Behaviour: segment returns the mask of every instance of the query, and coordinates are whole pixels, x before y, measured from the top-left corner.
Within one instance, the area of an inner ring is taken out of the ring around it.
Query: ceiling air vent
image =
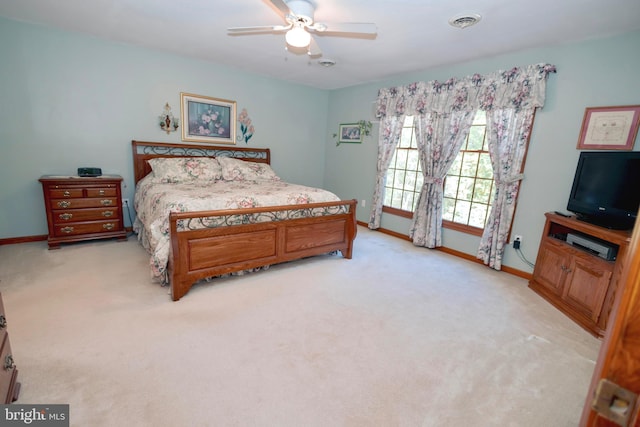
[[[454,17],[449,20],[449,24],[454,27],[462,29],[476,24],[481,20],[481,16],[478,14],[464,14],[466,15],[461,15]]]
[[[331,59],[326,58],[324,59],[319,59],[318,62],[321,65],[325,67],[331,67],[335,65],[336,63],[337,62]]]

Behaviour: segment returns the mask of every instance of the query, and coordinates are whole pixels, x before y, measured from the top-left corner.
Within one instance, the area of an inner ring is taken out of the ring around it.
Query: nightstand
[[[39,179],[42,185],[48,224],[48,241],[49,249],[58,249],[61,243],[67,243],[99,239],[114,238],[126,240],[127,234],[124,228],[121,189],[122,177],[115,175],[105,175],[97,177],[59,176],[46,175]]]

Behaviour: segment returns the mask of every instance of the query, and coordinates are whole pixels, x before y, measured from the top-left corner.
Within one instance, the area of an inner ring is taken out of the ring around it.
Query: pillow
[[[177,157],[173,158],[155,158],[149,160],[154,177],[162,182],[169,183],[181,183],[197,181],[214,181],[222,178],[222,170],[220,165],[216,159],[207,157]]]
[[[233,158],[225,157],[217,157],[218,161],[222,169],[222,179],[229,181],[269,181],[267,180],[279,181],[280,179],[269,165],[265,163],[258,163],[250,161],[245,161]]]

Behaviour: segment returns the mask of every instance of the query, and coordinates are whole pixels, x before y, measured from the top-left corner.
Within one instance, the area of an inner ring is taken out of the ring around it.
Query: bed
[[[133,226],[140,242],[151,255],[151,276],[169,287],[174,302],[183,297],[196,282],[229,274],[256,270],[280,263],[339,251],[344,258],[351,259],[357,230],[356,213],[356,200],[341,200],[334,194],[324,190],[288,183],[281,180],[270,167],[271,156],[269,148],[257,148],[147,142],[133,140],[132,145],[136,189],[134,201],[137,216]]]

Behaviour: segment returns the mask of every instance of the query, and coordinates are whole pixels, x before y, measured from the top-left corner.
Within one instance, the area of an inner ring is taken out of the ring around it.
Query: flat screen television
[[[634,151],[604,151],[602,152],[581,152],[578,163],[567,207],[568,210],[576,214],[577,218],[604,227],[623,230],[633,228],[640,204],[640,152]]]

